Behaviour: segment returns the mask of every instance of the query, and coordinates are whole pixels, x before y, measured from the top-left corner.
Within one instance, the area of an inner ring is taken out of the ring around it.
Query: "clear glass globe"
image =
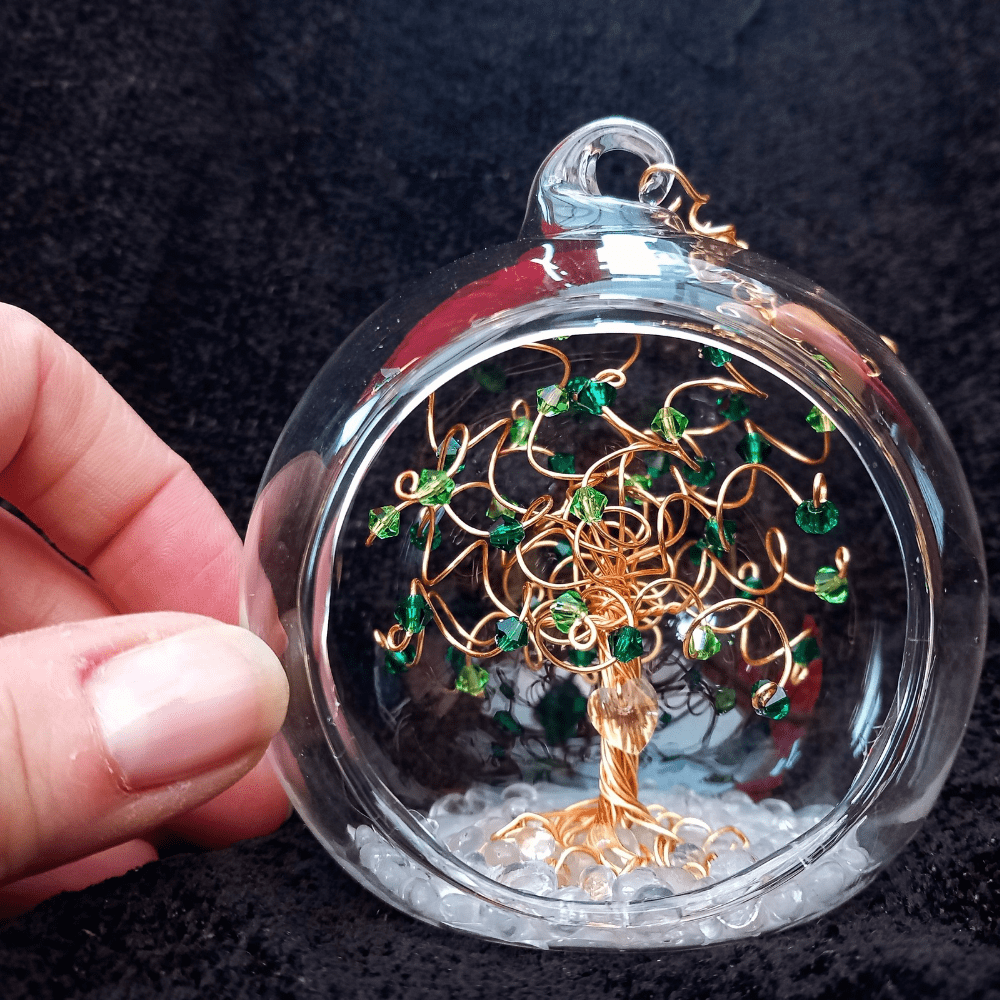
[[[818,287],[738,245],[729,231],[701,232],[664,204],[673,160],[662,136],[627,119],[604,119],[569,136],[541,166],[520,240],[447,266],[370,317],[327,362],[287,424],[268,465],[248,530],[242,589],[243,621],[282,657],[292,690],[288,718],[271,751],[296,809],[338,862],[371,891],[417,918],[496,939],[545,947],[670,947],[709,943],[791,925],[831,909],[862,887],[897,853],[929,811],[953,760],[972,704],[983,653],[985,595],[982,547],[966,483],[938,419],[888,346]],[[593,165],[607,149],[627,149],[654,165],[640,202],[601,197]]]

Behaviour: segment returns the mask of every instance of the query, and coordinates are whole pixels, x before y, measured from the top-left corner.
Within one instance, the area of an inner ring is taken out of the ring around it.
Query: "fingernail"
[[[246,629],[215,623],[124,652],[103,663],[86,682],[86,688],[110,756],[131,788],[144,789],[172,783],[212,770],[267,742],[281,725],[287,701],[287,683],[279,661],[265,643]]]

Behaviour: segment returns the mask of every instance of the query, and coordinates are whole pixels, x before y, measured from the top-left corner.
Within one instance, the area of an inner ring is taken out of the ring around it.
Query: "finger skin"
[[[256,764],[282,720],[288,691],[279,665],[264,644],[254,640],[268,657],[270,686],[251,692],[250,710],[234,716],[239,732],[220,727],[226,759],[212,760],[211,766],[160,786],[131,789],[105,741],[106,726],[88,694],[102,670],[120,656],[189,631],[223,627],[197,616],[169,613],[113,617],[13,635],[0,640],[0,817],[0,885],[147,833],[181,812],[186,812],[227,788]],[[189,669],[194,678],[205,676],[219,651],[209,650],[210,662],[168,665],[169,670]],[[283,698],[275,683],[284,687]]]
[[[198,612],[229,622],[237,621],[236,592],[240,551],[239,539],[224,513],[188,465],[161,441],[99,374],[73,349],[32,316],[10,306],[2,306],[0,318],[0,494],[26,514],[68,557],[86,566],[109,601],[122,612],[166,609]]]
[[[149,843],[142,840],[132,840],[81,859],[17,881],[0,888],[0,919],[8,919],[25,912],[44,900],[62,892],[79,891],[106,879],[118,876],[158,859],[157,850]]]
[[[37,532],[5,510],[0,509],[0,590],[0,636],[70,621],[80,621],[113,614],[117,611],[92,581],[51,547]]]
[[[206,848],[214,849],[224,847],[237,841],[267,834],[278,828],[291,815],[291,806],[266,755],[251,771],[232,786],[209,801],[167,823],[165,829],[187,841]]]

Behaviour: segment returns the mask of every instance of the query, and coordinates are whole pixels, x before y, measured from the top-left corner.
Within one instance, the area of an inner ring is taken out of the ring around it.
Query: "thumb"
[[[0,639],[0,884],[136,837],[217,794],[253,767],[281,724],[287,704],[287,684],[281,665],[267,645],[248,631],[199,616],[165,612],[98,619],[11,635]]]

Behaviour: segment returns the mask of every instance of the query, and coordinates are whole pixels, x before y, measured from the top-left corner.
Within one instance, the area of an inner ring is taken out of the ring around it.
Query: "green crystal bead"
[[[494,713],[493,720],[500,728],[513,735],[520,735],[523,731],[523,727],[513,716],[508,710],[501,710]]]
[[[525,538],[525,530],[520,522],[509,516],[503,515],[492,526],[489,533],[490,544],[504,551],[511,551]]]
[[[662,712],[659,718],[658,723],[658,728],[664,728],[669,725],[672,721],[672,716],[666,712]]]
[[[566,390],[557,384],[553,384],[536,390],[536,396],[539,413],[546,417],[552,417],[566,412],[571,404]]]
[[[601,381],[587,380],[585,385],[575,392],[574,409],[584,411],[593,415],[600,415],[604,406],[612,406],[616,400],[617,394],[616,388],[609,383]]]
[[[417,521],[411,527],[409,533],[410,540],[414,546],[421,550],[425,548],[426,544],[428,525]],[[437,549],[441,545],[442,539],[442,534],[440,529],[435,523],[431,547],[432,551]]]
[[[669,460],[667,455],[663,452],[644,452],[639,455],[640,460],[646,465],[647,474],[652,478],[658,478],[665,470],[665,466],[669,466]]]
[[[600,520],[607,503],[607,498],[593,487],[585,486],[577,490],[574,494],[570,504],[570,512],[586,523],[592,523]]]
[[[515,696],[515,692],[512,686],[508,682],[501,680],[499,686],[499,690],[502,695],[508,699],[513,700]]]
[[[469,695],[478,696],[483,692],[489,680],[489,674],[487,670],[466,661],[456,676],[455,685],[456,690]]]
[[[752,576],[745,578],[743,582],[747,588],[757,589],[758,590],[762,588],[762,583],[760,579]],[[750,593],[749,590],[737,589],[737,596],[749,600],[757,600],[757,595]]]
[[[643,645],[641,633],[635,628],[630,626],[625,626],[611,634],[611,650],[616,659],[624,664],[640,656],[643,651]]]
[[[445,658],[455,673],[457,675],[467,662],[467,657],[465,653],[453,646],[449,645],[446,650],[445,654]]]
[[[492,520],[503,515],[511,515],[513,505],[510,507],[505,506],[494,497],[491,501],[487,511],[487,517]],[[507,497],[502,497],[502,500],[509,502]]]
[[[418,493],[420,497],[420,503],[426,506],[431,506],[447,504],[451,497],[455,487],[454,480],[447,476],[446,472],[437,470],[423,469],[420,474],[418,486]]]
[[[555,544],[554,548],[559,559],[562,560],[573,555],[573,550],[571,544],[565,539],[560,539]]]
[[[732,361],[732,355],[725,351],[717,348],[705,345],[701,349],[702,356],[711,364],[716,367],[723,367],[728,363]]]
[[[818,569],[814,578],[816,596],[828,603],[838,605],[846,602],[849,592],[848,579],[840,577],[836,569],[829,566],[823,566]]]
[[[529,439],[533,421],[528,418],[519,418],[513,422],[509,432],[509,439],[512,445],[516,447],[522,447],[526,445]]]
[[[734,689],[727,687],[723,687],[716,690],[714,701],[715,709],[718,714],[724,714],[730,711],[735,707],[736,701],[736,693]]]
[[[496,644],[503,651],[510,652],[526,646],[528,639],[528,630],[526,624],[513,615],[498,622],[496,632]]]
[[[748,432],[741,440],[735,448],[745,463],[762,464],[772,450],[770,443],[760,434],[756,432]]]
[[[410,594],[396,608],[394,614],[395,619],[408,633],[415,634],[422,632],[426,625],[434,619],[428,602],[419,594]]]
[[[691,485],[698,487],[708,486],[716,477],[716,468],[715,463],[706,458],[695,458],[695,461],[698,466],[698,470],[693,470],[686,466],[683,467],[682,474],[683,478]]]
[[[726,550],[723,545],[719,532],[719,526],[716,518],[709,518],[706,523],[702,541],[703,547],[707,548],[717,556],[721,558]],[[732,546],[736,533],[736,522],[729,519],[723,519],[722,536],[725,540],[727,546]]]
[[[444,449],[446,458],[446,466],[450,469],[460,450],[460,443],[456,438],[452,437],[448,441],[446,446],[439,446],[436,453],[439,458]],[[463,464],[452,470],[456,474],[464,470],[465,465]]]
[[[811,498],[800,504],[796,509],[795,516],[796,523],[805,532],[811,534],[824,534],[829,532],[839,523],[839,511],[830,501],[823,501],[818,508],[814,507]]]
[[[666,440],[671,441],[679,439],[683,434],[689,423],[688,417],[673,407],[665,407],[658,410],[651,423],[651,428],[658,433]]]
[[[722,417],[732,422],[737,422],[744,419],[750,413],[750,408],[742,394],[734,392],[729,394],[718,396],[717,401],[717,408]]]
[[[546,741],[551,745],[561,745],[576,734],[580,723],[586,715],[587,700],[571,678],[566,680],[547,691],[534,708],[534,714],[544,729]]]
[[[480,364],[473,369],[473,374],[477,381],[488,391],[494,393],[501,393],[506,386],[507,378],[506,374],[500,366],[495,364]]]
[[[652,490],[652,477],[648,475],[636,474],[638,475],[626,475],[625,480],[626,492],[633,498],[636,505],[641,506],[643,498],[640,491],[644,491],[648,492]]]
[[[556,453],[548,457],[548,464],[550,469],[555,472],[562,474],[575,474],[575,458],[573,454],[569,453]]]
[[[412,663],[415,657],[415,648],[408,647],[397,651],[386,651],[384,665],[388,673],[393,674],[399,674],[408,670]]]
[[[788,715],[790,708],[790,701],[783,688],[771,681],[762,678],[754,684],[751,691],[751,702],[756,713],[773,721],[780,721]]]
[[[575,398],[579,391],[585,387],[590,380],[585,376],[572,376],[567,382],[566,389],[571,398]]]
[[[810,636],[798,643],[792,650],[794,662],[800,664],[808,664],[821,657],[821,652],[816,639]]]
[[[551,614],[555,625],[562,633],[568,633],[576,621],[588,613],[589,608],[577,590],[570,590],[562,593],[554,602],[551,608]]]
[[[384,539],[397,536],[399,532],[400,522],[399,512],[393,507],[383,506],[369,510],[369,530],[379,538]]]
[[[712,629],[705,625],[698,625],[692,632],[687,644],[687,655],[692,658],[706,660],[718,653],[721,649],[721,644]]]
[[[596,657],[597,653],[594,649],[581,650],[571,649],[567,655],[567,660],[575,666],[582,669],[588,667],[593,662]]]
[[[690,690],[695,691],[699,688],[703,681],[703,677],[701,671],[697,668],[693,668],[685,674],[685,680]]]
[[[806,416],[806,421],[813,430],[817,433],[825,433],[835,430],[835,426],[832,420],[817,406],[813,406]]]

